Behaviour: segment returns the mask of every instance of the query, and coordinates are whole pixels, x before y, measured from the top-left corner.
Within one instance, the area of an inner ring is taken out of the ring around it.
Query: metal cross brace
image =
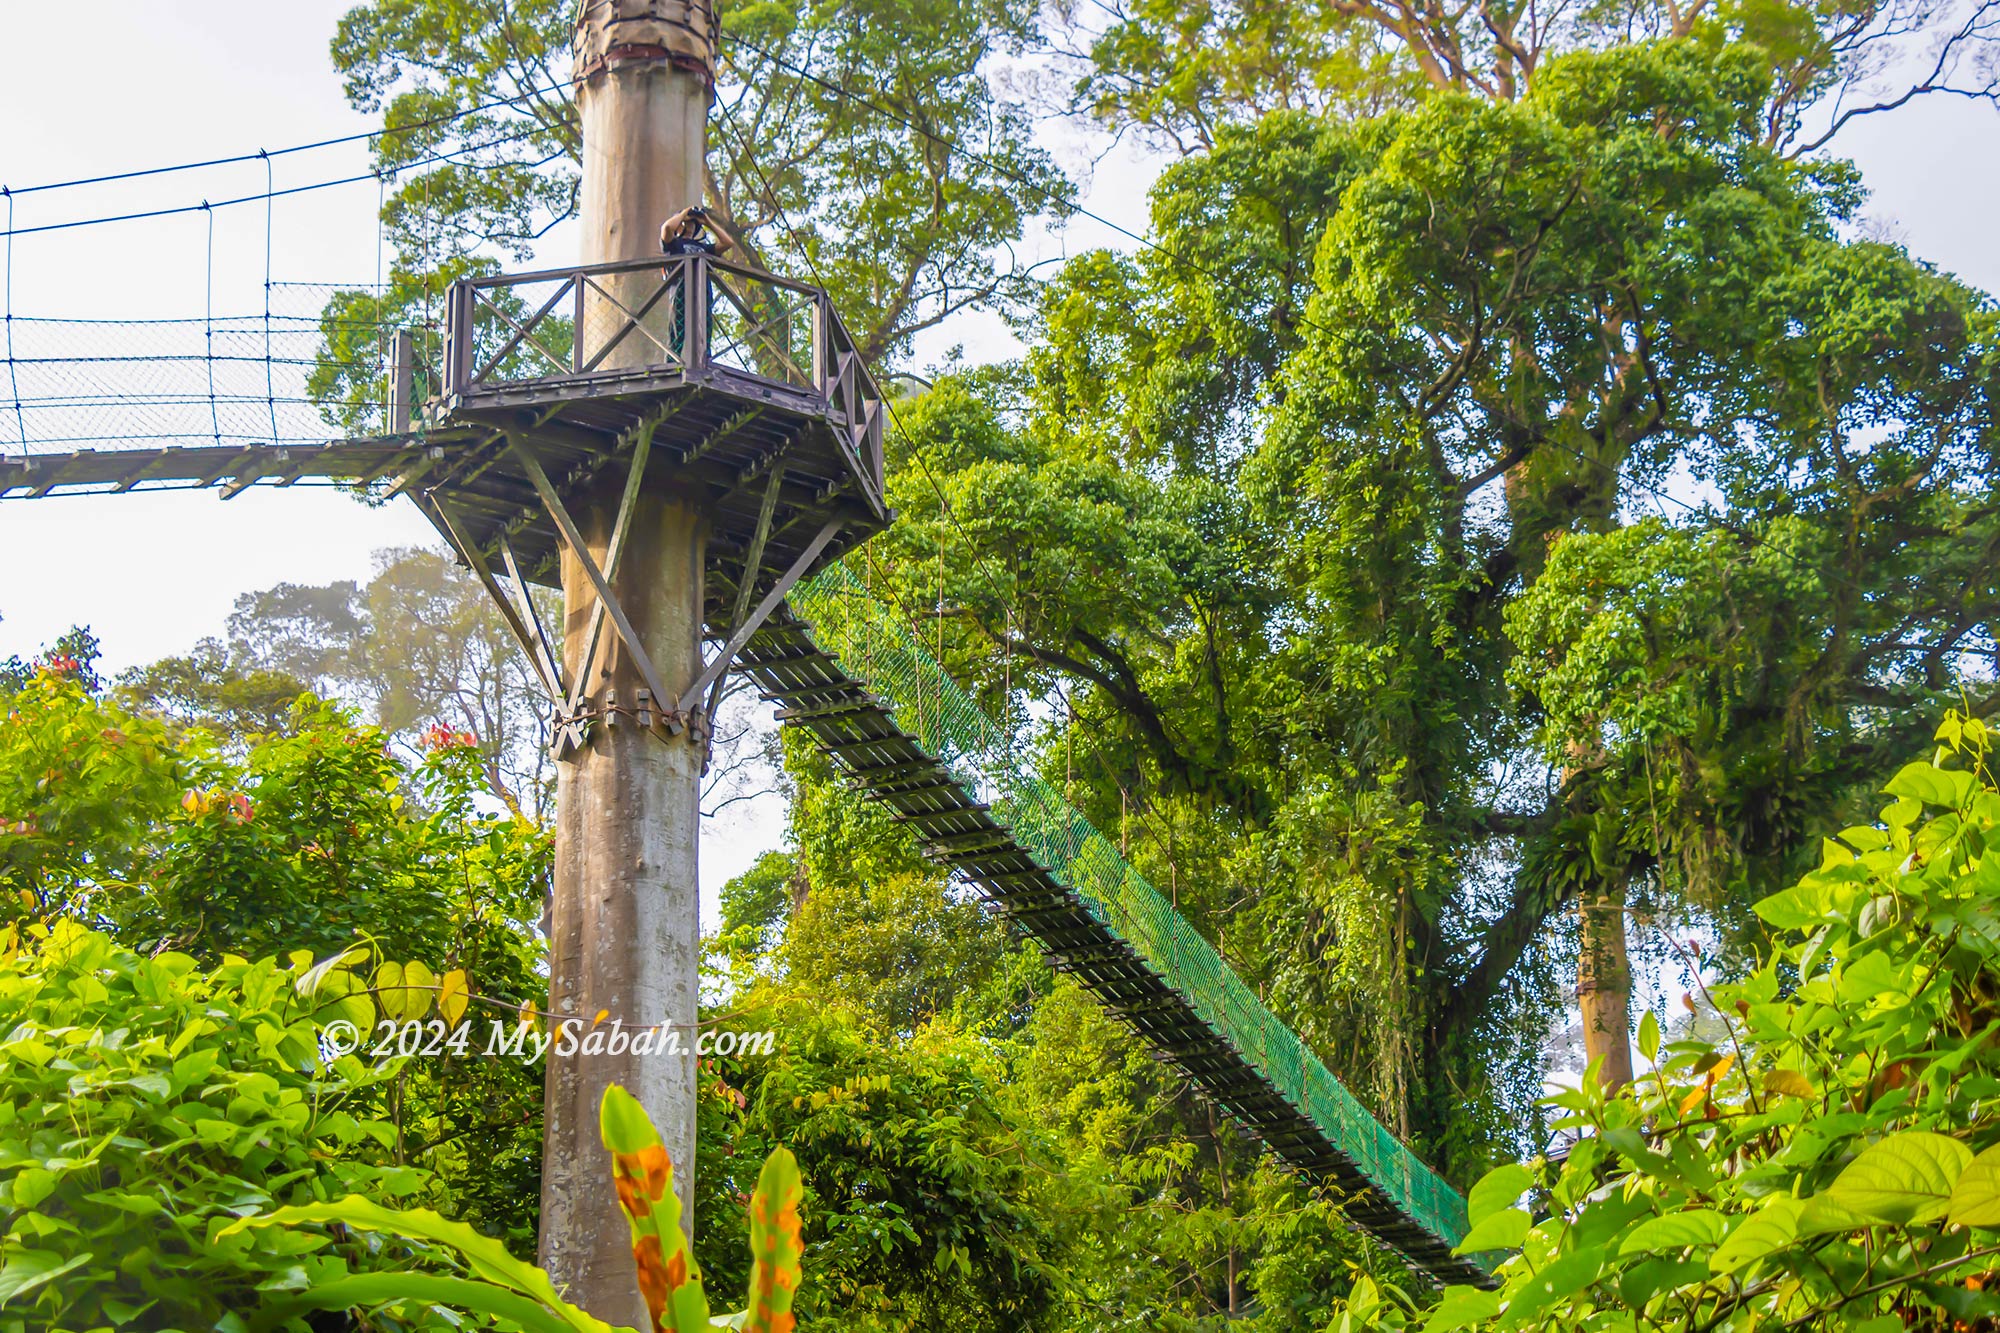
[[[674,697],[664,688],[657,670],[632,624],[616,598],[607,578],[591,555],[581,533],[532,450],[519,437],[509,435],[508,443],[521,462],[564,542],[593,586],[598,598],[654,699],[664,701]],[[662,720],[669,734],[676,734],[683,728],[679,715],[670,715]]]
[[[412,496],[420,506],[429,509],[459,555],[478,578],[529,658],[537,676],[559,711],[563,708],[564,693],[558,669],[539,647],[546,648],[538,640],[539,626],[531,632],[502,588],[477,544],[470,540],[448,507],[433,494],[413,491]]]
[[[497,538],[500,551],[522,621],[534,631],[534,643],[530,656],[537,654],[546,667],[546,678],[562,683],[562,670],[559,657],[553,648],[531,598],[526,580],[522,575],[507,533],[502,529]]]
[[[781,456],[773,465],[760,506],[757,523],[740,572],[730,624],[734,627],[742,624],[749,609],[786,468],[786,461]],[[711,687],[704,711],[712,734],[714,721],[726,680],[726,672],[717,675]]]
[[[737,653],[761,625],[795,583],[800,579],[842,527],[844,520],[836,518],[827,521],[790,567],[775,583],[748,618],[737,625],[726,644],[709,662],[678,704],[680,713],[688,713],[701,703],[704,691],[713,683],[718,683]]]
[[[652,437],[660,423],[678,407],[652,413],[634,429],[632,456],[608,546],[604,571],[607,581],[617,577],[650,452]],[[589,685],[606,616],[606,605],[601,599],[594,604],[576,675],[571,682],[564,712],[565,718],[575,718]],[[571,723],[556,739],[557,758],[562,758],[573,748],[581,747],[585,738],[580,724]]]

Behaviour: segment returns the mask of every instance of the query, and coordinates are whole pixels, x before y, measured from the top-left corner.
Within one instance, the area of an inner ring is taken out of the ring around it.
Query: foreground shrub
[[[1398,1328],[1420,1322],[1429,1333],[1460,1329],[1649,1329],[1744,1333],[1753,1328],[1883,1333],[1992,1327],[2000,1310],[2000,1138],[2000,898],[2000,793],[1987,766],[1991,735],[1980,721],[1951,716],[1939,731],[1936,761],[1909,764],[1889,782],[1881,821],[1828,839],[1819,868],[1755,908],[1778,936],[1762,968],[1740,983],[1713,988],[1717,1039],[1666,1041],[1654,1015],[1643,1018],[1637,1043],[1650,1068],[1614,1098],[1594,1082],[1550,1098],[1580,1137],[1564,1159],[1501,1167],[1471,1193],[1472,1230],[1461,1252],[1513,1249],[1495,1293],[1454,1286],[1428,1315],[1368,1282],[1356,1288],[1346,1323]]]
[[[392,1200],[424,1189],[428,1173],[397,1162],[396,1128],[366,1112],[396,1068],[371,1069],[352,1057],[325,1063],[317,1044],[314,1006],[367,1004],[359,995],[304,997],[296,984],[312,961],[228,961],[206,970],[185,954],[141,956],[72,921],[0,932],[0,1272],[0,1328],[231,1328],[285,1293],[359,1271],[451,1266],[421,1243],[268,1230],[222,1233],[242,1216],[359,1193]]]

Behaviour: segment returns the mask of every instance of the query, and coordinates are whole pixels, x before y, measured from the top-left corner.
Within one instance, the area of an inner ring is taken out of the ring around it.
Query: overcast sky
[[[370,121],[348,109],[326,49],[345,0],[98,0],[83,23],[66,6],[13,4],[0,11],[0,183],[12,189],[300,144],[368,130]],[[434,540],[428,524],[406,503],[372,510],[337,492],[250,490],[228,503],[202,492],[0,501],[0,656],[31,653],[75,623],[96,631],[112,671],[186,649],[197,637],[218,632],[237,595],[276,583],[366,579],[376,549]],[[147,319],[258,312],[264,307],[267,219],[262,202],[223,208],[200,214],[15,236],[10,245],[11,315]],[[1874,196],[1868,212],[1916,254],[1990,291],[2000,288],[1992,219],[2000,203],[1994,113],[1981,106],[1935,100],[1857,125],[1839,147],[1858,161]],[[268,216],[270,276],[279,281],[367,285],[377,272],[376,186],[366,183],[277,199]],[[266,164],[254,163],[15,197],[13,228],[233,198],[265,190]],[[704,838],[703,879],[707,894],[778,839],[778,813],[769,804],[737,808]],[[1099,167],[1086,203],[1121,224],[1142,230],[1148,163],[1128,153]],[[271,159],[269,180],[277,189],[367,172],[365,146],[357,144]],[[942,329],[919,350],[926,360],[961,342],[974,357],[1004,346],[991,321],[973,319]],[[1086,219],[1045,243],[1051,253],[1128,242]],[[571,258],[559,233],[541,257],[556,264]],[[0,449],[14,434],[0,423]]]

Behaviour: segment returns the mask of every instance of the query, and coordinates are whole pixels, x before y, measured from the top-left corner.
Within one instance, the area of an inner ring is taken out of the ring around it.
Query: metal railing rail
[[[701,380],[717,369],[820,398],[837,440],[858,473],[880,489],[884,482],[882,392],[824,290],[714,256],[694,254],[459,279],[448,292],[443,396],[447,406],[476,402],[482,394],[537,383],[578,383],[651,372]]]

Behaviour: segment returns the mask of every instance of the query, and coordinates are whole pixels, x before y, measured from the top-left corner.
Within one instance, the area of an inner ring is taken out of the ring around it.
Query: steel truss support
[[[508,436],[508,447],[516,454],[560,536],[597,594],[597,605],[607,615],[653,700],[664,704],[672,699],[638,634],[615,595],[608,577],[599,567],[576,524],[532,449],[517,436]],[[621,525],[628,521],[627,504],[636,501],[639,469],[633,468],[616,524]],[[668,734],[677,734],[686,724],[677,711],[658,719]],[[587,673],[580,673],[579,679],[587,679]]]
[[[711,729],[731,665],[741,649],[842,530],[844,519],[830,519],[752,607],[788,466],[782,456],[771,462],[754,531],[737,580],[729,637],[679,699],[670,694],[613,589],[627,543],[657,427],[673,409],[653,413],[630,433],[631,455],[602,568],[592,556],[573,517],[530,444],[514,433],[495,441],[518,459],[559,535],[597,595],[574,674],[567,674],[535,607],[506,531],[496,535],[493,555],[472,540],[462,519],[434,490],[411,491],[481,583],[530,661],[555,710],[552,751],[562,761],[587,744],[596,712],[588,703],[607,619],[646,687],[632,711],[642,727],[676,735],[689,728]],[[603,720],[608,726],[616,701],[607,697]]]
[[[679,702],[678,709],[685,714],[701,704],[703,694],[712,684],[719,686],[726,671],[736,655],[793,586],[813,564],[843,526],[843,520],[836,518],[826,522],[789,568],[781,575],[747,619],[739,620],[722,649],[710,660]],[[755,578],[755,566],[747,562],[738,593],[739,606]],[[760,522],[760,534],[765,525]]]
[[[786,468],[786,461],[781,455],[772,462],[770,475],[760,506],[758,519],[738,577],[733,611],[729,622],[732,627],[742,624],[749,609]],[[717,675],[711,686],[704,712],[709,721],[712,740],[714,722],[727,679],[726,671]]]
[[[549,653],[537,618],[533,631],[523,620],[516,603],[501,585],[485,555],[476,543],[469,539],[453,512],[434,494],[413,491],[413,497],[428,513],[450,542],[455,552],[475,574],[521,646],[555,707],[559,710],[563,708],[564,693],[559,666]],[[522,604],[533,615],[532,606],[512,564],[510,551],[509,558],[510,571]]]
[[[567,698],[559,702],[560,714],[552,750],[560,761],[587,743],[589,722],[582,710],[596,664],[598,650],[606,618],[607,603],[601,596],[594,606],[575,677],[570,683]],[[633,431],[632,455],[607,549],[604,577],[607,581],[617,578],[650,453],[652,438],[657,428],[676,408],[666,408],[651,415]]]

